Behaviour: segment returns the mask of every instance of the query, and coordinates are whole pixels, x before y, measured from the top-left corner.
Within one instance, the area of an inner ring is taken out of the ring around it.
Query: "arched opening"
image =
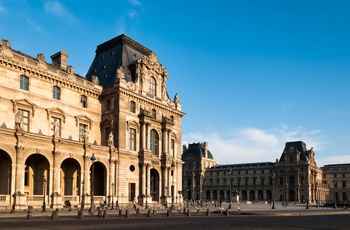
[[[289,189],[289,195],[288,193],[289,201],[295,201],[295,192],[292,188],[290,191]]]
[[[208,189],[206,192],[206,198],[207,202],[209,200],[211,200],[210,192]]]
[[[254,201],[255,199],[255,194],[254,190],[250,190],[249,195],[249,199],[250,201]]]
[[[74,159],[72,158],[68,158],[70,159],[66,159],[62,162],[60,175],[61,177],[61,192],[65,197],[65,199],[74,200],[80,195],[81,181],[81,172],[79,163]]]
[[[151,169],[150,172],[150,194],[152,197],[152,201],[156,201],[159,202],[159,180],[160,180],[158,171],[155,169]]]
[[[159,150],[159,136],[156,130],[152,129],[150,132],[150,149],[153,155],[154,155],[158,156]]]
[[[40,195],[40,196],[44,194],[43,189],[44,181],[43,183],[44,177],[48,182],[49,174],[49,163],[47,159],[43,156],[39,154],[34,154],[30,156],[29,156],[25,162],[26,167],[25,168],[25,176],[24,180],[25,184],[25,191],[28,195],[28,201],[35,200],[34,196]],[[47,183],[46,190],[47,188],[48,190],[49,186]]]
[[[220,190],[220,197],[219,201],[223,201],[225,198],[225,194],[223,190]]]
[[[216,201],[217,201],[217,192],[215,189],[213,192],[213,199],[211,200]]]
[[[258,190],[258,201],[262,201],[264,199],[263,195],[263,191],[262,190]]]
[[[227,190],[226,192],[227,202],[230,202],[231,199],[230,190]]]
[[[246,190],[242,190],[242,196],[241,200],[244,201],[248,200],[247,199],[247,191]]]
[[[95,162],[93,163],[94,167],[94,186],[93,184],[94,192],[94,196],[105,196],[106,192],[106,170],[104,166],[101,162]],[[90,171],[90,176],[92,171],[92,166],[91,164]]]
[[[1,150],[0,151],[0,194],[8,195],[12,192],[10,191],[11,185],[11,174],[12,176],[11,163],[12,165],[11,159],[7,153],[5,151]]]

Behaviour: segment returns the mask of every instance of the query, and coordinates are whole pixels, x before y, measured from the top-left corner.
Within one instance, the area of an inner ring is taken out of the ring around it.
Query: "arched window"
[[[150,77],[149,94],[150,92],[150,94],[155,96],[156,94],[156,81],[154,77]]]
[[[159,137],[157,132],[155,131],[157,130],[152,129],[150,132],[150,148],[153,155],[158,155],[158,149]]]

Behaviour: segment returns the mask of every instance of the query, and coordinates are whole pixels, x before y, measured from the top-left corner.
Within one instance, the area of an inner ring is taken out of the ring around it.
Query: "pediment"
[[[80,123],[85,123],[89,124],[90,129],[91,127],[92,121],[88,116],[84,115],[77,115],[79,116],[75,116],[76,122],[77,127],[79,124]]]
[[[20,107],[24,109],[28,109],[32,111],[34,117],[34,114],[35,110],[38,106],[37,105],[27,99],[19,99],[17,100],[11,100],[13,104],[13,112],[15,113],[17,111],[18,107]]]
[[[64,124],[66,119],[67,113],[65,111],[59,108],[47,108],[46,110],[47,112],[48,118],[49,120],[50,116],[57,116],[63,118],[63,120]]]

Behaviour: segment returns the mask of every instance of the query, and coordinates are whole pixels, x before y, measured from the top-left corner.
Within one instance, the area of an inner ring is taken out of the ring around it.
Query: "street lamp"
[[[43,203],[42,212],[45,212],[46,210],[46,191],[47,181],[45,177],[43,179],[43,195],[44,195],[43,199]]]
[[[90,159],[92,161],[91,172],[91,204],[90,209],[89,211],[91,215],[94,213],[94,162],[96,161],[96,157],[95,157],[94,153],[93,153]]]
[[[273,190],[272,193],[272,209],[275,209],[275,194],[274,183],[275,175],[273,172],[272,179]]]
[[[337,203],[336,198],[336,194],[335,190],[337,181],[335,180],[333,181],[334,187],[334,208],[335,210],[337,208],[337,204],[336,201]]]
[[[148,196],[148,193],[147,188],[149,187],[145,186],[146,192],[146,207],[145,207],[147,210],[148,206],[148,198],[147,200]]]
[[[307,184],[307,202],[306,209],[309,209],[309,183],[308,176],[306,180]]]
[[[113,183],[111,184],[112,188],[112,208],[111,208],[113,211],[114,207],[113,199],[114,193],[114,188],[115,184]]]
[[[232,168],[230,168],[230,173],[229,171],[230,177],[230,192],[229,201],[229,205],[228,209],[231,209],[232,207],[231,208],[232,204],[232,200],[231,202],[232,198],[232,177],[233,171],[232,173]]]

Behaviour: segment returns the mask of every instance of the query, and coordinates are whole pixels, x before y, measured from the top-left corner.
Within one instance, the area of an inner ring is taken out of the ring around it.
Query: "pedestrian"
[[[136,199],[134,197],[133,203],[135,211],[136,211]]]

